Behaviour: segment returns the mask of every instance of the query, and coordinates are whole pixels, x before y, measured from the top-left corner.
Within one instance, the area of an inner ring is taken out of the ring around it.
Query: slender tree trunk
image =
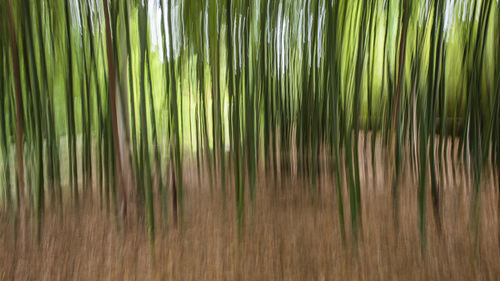
[[[7,0],[10,34],[11,52],[12,56],[15,84],[16,115],[16,139],[17,161],[17,175],[18,179],[17,192],[19,208],[21,217],[23,216],[24,200],[24,176],[23,153],[23,121],[22,123],[23,115],[23,103],[22,98],[20,76],[19,65],[19,61],[15,29],[11,1]]]
[[[114,60],[113,47],[112,43],[110,22],[108,11],[109,12],[107,1],[103,1],[104,3],[105,24],[106,32],[106,41],[108,65],[109,84],[110,108],[111,109],[112,129],[115,163],[117,183],[120,189],[121,195],[121,211],[123,215],[126,215],[126,198],[125,183],[123,182],[120,149],[120,144],[118,130],[118,120],[116,100],[116,84],[117,86]]]

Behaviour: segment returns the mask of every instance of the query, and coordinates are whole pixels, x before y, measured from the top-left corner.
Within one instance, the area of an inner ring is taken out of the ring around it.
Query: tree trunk
[[[119,139],[118,124],[118,120],[116,98],[116,76],[114,62],[114,57],[112,43],[110,21],[108,11],[109,13],[108,5],[107,1],[102,1],[104,2],[106,35],[106,41],[108,65],[109,81],[110,108],[111,110],[112,128],[114,152],[117,183],[120,189],[122,200],[121,205],[121,211],[123,215],[126,215],[126,197],[125,188],[122,175],[122,169],[120,144]]]

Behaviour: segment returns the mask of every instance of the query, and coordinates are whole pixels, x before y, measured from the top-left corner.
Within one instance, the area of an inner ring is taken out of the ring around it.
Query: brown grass
[[[186,188],[184,220],[181,227],[173,228],[171,217],[168,232],[164,232],[158,218],[155,244],[149,243],[145,229],[131,214],[124,223],[99,207],[98,201],[85,200],[78,212],[67,206],[63,212],[48,211],[43,226],[40,244],[35,238],[32,218],[25,223],[24,238],[18,233],[15,243],[13,221],[4,213],[0,219],[0,280],[385,280],[500,280],[500,258],[497,237],[497,195],[492,178],[485,175],[481,193],[480,239],[478,250],[474,249],[469,224],[469,206],[471,191],[463,185],[463,175],[455,185],[452,180],[445,180],[442,200],[443,236],[437,234],[428,197],[427,206],[427,250],[422,254],[417,221],[417,187],[413,176],[407,172],[402,176],[400,199],[400,223],[398,231],[394,228],[389,177],[379,173],[375,179],[361,168],[363,220],[363,231],[357,249],[350,237],[348,201],[345,197],[348,238],[345,248],[341,240],[335,194],[327,171],[323,171],[317,200],[314,205],[304,182],[295,176],[283,176],[281,180],[265,179],[262,172],[257,184],[257,199],[253,208],[247,199],[244,238],[239,242],[237,233],[233,192],[228,188],[225,212],[218,184],[211,192],[204,174],[200,187],[194,169],[185,168]],[[378,172],[389,165],[378,159]]]

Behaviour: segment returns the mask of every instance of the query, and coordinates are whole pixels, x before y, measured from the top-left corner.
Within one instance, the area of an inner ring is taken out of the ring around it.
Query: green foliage
[[[368,146],[370,142],[373,174],[377,174],[375,159],[376,140],[382,137],[384,156],[395,165],[391,172],[394,221],[397,226],[400,183],[405,159],[410,159],[411,171],[418,176],[418,203],[419,229],[424,250],[426,237],[426,193],[429,178],[434,221],[440,230],[442,187],[450,160],[453,169],[469,162],[473,189],[471,225],[477,238],[481,173],[488,163],[498,167],[500,119],[500,54],[498,50],[500,24],[499,3],[487,0],[464,1],[350,0],[331,1],[325,0],[232,1],[208,0],[193,1],[169,0],[132,1],[114,0],[108,2],[84,0],[26,1],[0,6],[0,137],[3,199],[7,206],[14,207],[15,200],[33,202],[37,221],[41,227],[45,201],[62,206],[63,192],[69,190],[77,208],[81,193],[90,193],[94,184],[99,189],[101,204],[125,217],[130,197],[153,242],[155,230],[155,204],[159,204],[165,228],[169,225],[167,207],[173,208],[174,225],[182,225],[184,202],[183,162],[195,153],[199,183],[204,166],[208,169],[209,185],[219,184],[225,206],[228,187],[234,187],[238,229],[243,232],[247,196],[255,204],[260,164],[278,189],[283,178],[293,176],[295,154],[298,176],[303,178],[314,205],[321,193],[321,171],[328,170],[333,174],[341,233],[345,242],[348,214],[354,242],[363,236],[361,167],[368,164]],[[27,185],[23,186],[24,173],[18,172],[19,191],[14,192],[13,161],[27,170]],[[450,159],[446,155],[450,135],[452,151],[460,151]],[[358,154],[362,132],[364,137],[364,157]],[[322,159],[323,150],[327,152],[326,170]],[[10,144],[17,143],[15,158]]]

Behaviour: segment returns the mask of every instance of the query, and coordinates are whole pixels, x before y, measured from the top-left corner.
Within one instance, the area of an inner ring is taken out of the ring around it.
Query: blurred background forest
[[[295,253],[296,247],[279,241],[301,228],[315,243],[301,236],[297,247],[339,250],[344,278],[370,280],[369,274],[388,262],[369,262],[377,254],[363,242],[373,238],[385,247],[384,256],[394,251],[411,263],[407,279],[456,278],[438,268],[447,260],[456,274],[464,278],[494,280],[499,277],[500,229],[500,8],[499,0],[235,0],[102,0],[4,0],[0,7],[0,194],[2,238],[5,265],[12,261],[10,279],[23,279],[19,263],[24,259],[39,264],[33,251],[51,237],[70,237],[75,234],[65,228],[77,221],[127,242],[144,236],[148,243],[137,242],[139,249],[151,247],[154,264],[166,253],[152,249],[176,238],[177,247],[194,247],[191,239],[205,239],[211,246],[219,240],[206,234],[207,229],[227,228],[229,244],[222,241],[217,249],[236,259],[222,260],[223,269],[211,265],[192,276],[181,269],[164,272],[150,268],[149,279],[246,279],[255,274],[247,263],[263,255],[249,246],[267,242],[278,249],[263,259],[279,260],[280,268],[272,263],[265,279],[318,279],[326,277],[313,270],[283,275],[287,268],[314,269],[333,261],[327,252],[308,265],[301,260],[282,261],[285,252]],[[267,223],[272,223],[274,236],[266,241]],[[397,266],[388,268],[387,276],[397,276]],[[85,261],[91,253],[76,251]],[[460,271],[471,265],[472,276]],[[206,260],[191,260],[196,268]],[[461,267],[454,256],[466,261]],[[223,274],[208,277],[206,271]],[[111,252],[104,254],[110,260],[116,253]],[[433,256],[435,268],[427,263]],[[72,274],[58,276],[66,281]],[[293,212],[295,219],[284,219]],[[203,212],[214,217],[203,219]],[[107,278],[89,275],[89,279]],[[418,271],[423,262],[426,270]]]

